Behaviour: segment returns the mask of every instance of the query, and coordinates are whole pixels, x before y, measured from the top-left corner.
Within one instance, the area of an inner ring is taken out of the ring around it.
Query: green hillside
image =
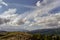
[[[48,34],[50,35],[41,35],[40,33],[32,34],[24,32],[0,32],[0,40],[60,40],[60,35],[54,34],[50,34],[52,35]]]

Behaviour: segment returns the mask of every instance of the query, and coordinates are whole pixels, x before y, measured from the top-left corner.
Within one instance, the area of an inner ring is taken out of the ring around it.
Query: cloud
[[[13,14],[16,13],[16,9],[8,9],[8,10],[1,14],[0,17],[0,24],[3,24],[11,21],[13,17],[14,18],[16,15]]]
[[[1,20],[0,25],[5,24],[13,25],[17,25],[24,24],[24,21],[19,14],[16,14],[17,9],[8,9],[7,11],[3,12],[0,16],[0,22]]]
[[[38,2],[37,0],[36,6],[40,6],[41,5],[39,0]]]
[[[2,5],[8,6],[9,5],[2,0],[0,0],[0,7],[1,9]]]
[[[10,30],[13,29],[14,31],[16,29],[18,30],[18,29],[25,29],[25,30],[36,30],[37,29],[57,28],[60,27],[60,12],[59,13],[52,14],[50,12],[53,9],[60,6],[60,5],[59,5],[60,1],[59,0],[57,1],[55,0],[52,1],[53,0],[49,1],[49,0],[46,0],[42,2],[41,6],[36,8],[36,9],[30,12],[26,12],[22,14],[19,14],[15,12],[18,10],[15,8],[14,9],[9,9],[1,14],[0,14],[0,21],[2,21],[0,22],[0,28],[4,30],[5,29],[6,30],[7,29],[7,30]],[[46,16],[44,16],[45,14]],[[46,2],[45,2],[46,1]],[[45,3],[45,4],[44,3]],[[44,5],[43,5],[44,4]]]
[[[1,9],[3,7],[1,6],[0,6]]]
[[[26,27],[27,30],[31,30],[42,29],[52,28],[56,28],[60,26],[58,26],[59,22],[58,24],[59,21],[57,21],[58,19],[56,21],[56,14],[58,14],[58,13],[52,14],[54,15],[50,14],[50,12],[51,10],[57,8],[55,7],[59,7],[60,5],[59,6],[60,1],[58,0],[52,0],[54,1],[50,0],[52,1],[46,0],[45,0],[46,2],[45,4],[44,0],[41,4],[41,6],[40,6],[35,10],[27,15],[26,16],[25,18],[29,21],[29,27],[30,28]],[[45,15],[47,16],[42,16]],[[44,4],[44,5],[43,6],[43,4]],[[40,8],[39,9],[39,7],[40,7]],[[60,19],[60,18],[59,17],[59,19]],[[59,13],[59,14],[60,14],[60,13]]]
[[[8,6],[5,2],[2,2],[3,5]]]

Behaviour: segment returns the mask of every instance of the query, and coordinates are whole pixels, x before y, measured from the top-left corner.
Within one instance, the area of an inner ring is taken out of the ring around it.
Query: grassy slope
[[[0,33],[0,40],[29,40],[27,39],[31,38],[32,35],[24,32],[3,32],[5,33]]]
[[[0,40],[60,40],[60,35],[55,34],[49,35],[51,34],[47,35],[41,35],[40,33],[34,34],[32,34],[24,32],[0,32]]]

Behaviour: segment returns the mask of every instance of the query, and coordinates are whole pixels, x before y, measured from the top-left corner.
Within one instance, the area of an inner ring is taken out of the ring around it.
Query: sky
[[[52,28],[56,28],[60,27],[60,7],[59,3],[60,5],[60,0],[0,0],[0,30],[11,31],[12,31],[16,30],[14,31],[19,30],[23,30],[21,29],[26,30],[32,31],[30,30],[44,29]]]
[[[33,11],[34,8],[33,7],[31,8],[30,6],[35,6],[35,2],[36,4],[37,0],[36,1],[34,0],[12,0],[14,1],[10,0],[2,0],[4,1],[10,6],[7,6],[7,7],[3,5],[2,9],[4,10],[1,11],[0,12],[2,12],[6,10],[8,10],[8,8],[17,8],[18,12],[21,13],[26,11],[30,11],[32,9]]]
[[[26,11],[31,11],[35,9],[36,7],[36,2],[38,1],[42,2],[44,0],[12,0],[14,1],[10,0],[2,0],[7,3],[6,4],[10,5],[6,7],[7,6],[1,5],[4,7],[0,8],[0,13],[4,11],[9,9],[10,8],[17,8],[17,11],[20,15],[20,13],[24,13]],[[50,12],[56,11],[54,12],[56,12],[60,11],[59,7],[60,8],[59,6],[58,8],[56,8]],[[1,6],[0,5],[0,7],[1,7]]]

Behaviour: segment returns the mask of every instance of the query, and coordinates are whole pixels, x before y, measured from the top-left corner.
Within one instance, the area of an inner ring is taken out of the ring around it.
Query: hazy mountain
[[[29,31],[29,33],[33,33],[33,34],[37,33],[46,34],[60,34],[60,28],[56,28],[54,29],[39,29],[31,31]]]

